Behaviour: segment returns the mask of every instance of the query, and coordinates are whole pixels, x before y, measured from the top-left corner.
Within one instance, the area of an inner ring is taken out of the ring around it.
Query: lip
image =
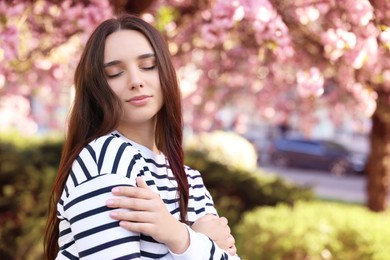
[[[149,95],[138,95],[140,96],[136,96],[131,98],[127,100],[126,101],[126,102],[136,106],[142,106],[146,104],[149,100],[152,97]]]

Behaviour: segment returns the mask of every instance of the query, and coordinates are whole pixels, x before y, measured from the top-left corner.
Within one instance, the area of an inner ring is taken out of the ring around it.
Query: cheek
[[[122,81],[124,80],[117,79],[115,80],[109,81],[109,83],[108,83],[111,89],[115,94],[119,95],[123,90],[125,86]]]
[[[162,103],[163,99],[162,88],[160,82],[159,76],[158,73],[155,75],[152,76],[154,77],[150,77],[148,82],[147,85],[151,86],[153,89],[154,93],[158,96],[161,103]]]
[[[154,74],[151,78],[150,76],[150,81],[152,85],[156,87],[161,88],[160,81],[160,79],[158,73]]]

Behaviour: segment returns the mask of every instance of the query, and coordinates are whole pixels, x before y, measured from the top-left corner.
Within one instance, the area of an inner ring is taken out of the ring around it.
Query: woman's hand
[[[230,227],[228,225],[228,220],[224,217],[218,217],[214,215],[207,214],[196,221],[191,227],[194,231],[205,234],[211,239],[222,249],[228,252],[232,256],[236,255],[237,250],[235,246],[235,240],[231,233]]]
[[[136,180],[138,187],[116,187],[112,189],[113,195],[125,197],[117,197],[106,202],[107,206],[113,208],[119,208],[130,209],[130,211],[113,211],[109,213],[112,218],[120,221],[119,225],[130,231],[142,233],[153,237],[155,240],[165,244],[173,252],[179,254],[184,252],[189,247],[189,235],[185,224],[181,223],[172,216],[158,194],[149,189],[149,188],[143,179],[139,177]]]

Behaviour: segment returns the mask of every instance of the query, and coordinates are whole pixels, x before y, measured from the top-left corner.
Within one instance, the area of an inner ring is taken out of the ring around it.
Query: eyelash
[[[152,70],[156,68],[156,65],[152,65],[152,66],[140,68],[142,70]]]
[[[111,75],[107,75],[107,77],[111,79],[119,76],[123,73],[123,72],[123,71],[116,74]]]
[[[154,69],[158,66],[157,65],[153,65],[149,67],[141,67],[140,69],[145,71],[149,71]],[[111,75],[107,75],[107,77],[111,79],[119,76],[124,73],[123,72],[122,70],[121,72],[120,72],[116,74]]]

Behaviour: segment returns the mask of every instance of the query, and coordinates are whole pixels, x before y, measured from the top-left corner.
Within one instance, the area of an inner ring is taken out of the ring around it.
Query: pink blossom
[[[376,23],[390,15],[387,1],[381,1],[382,6],[374,11],[368,0],[326,0],[322,1],[302,0],[271,1],[267,0],[225,0],[201,1],[179,0],[157,0],[146,16],[151,23],[156,20],[154,12],[162,5],[177,8],[179,16],[164,28],[168,40],[177,47],[174,57],[175,65],[179,68],[191,64],[192,71],[180,70],[184,72],[183,81],[192,84],[184,99],[186,123],[195,123],[194,128],[201,130],[213,127],[217,112],[226,104],[231,104],[237,109],[244,110],[251,106],[270,121],[285,122],[293,112],[308,121],[301,127],[306,131],[317,122],[314,116],[304,114],[314,108],[319,100],[337,109],[338,113],[347,112],[371,114],[376,104],[376,93],[367,86],[366,82],[385,90],[390,88],[390,62],[388,58],[390,39],[389,29]],[[72,82],[74,67],[87,35],[100,21],[112,16],[109,0],[96,0],[84,1],[64,0],[56,4],[52,1],[29,1],[11,5],[9,1],[0,1],[1,27],[0,36],[0,54],[2,58],[0,65],[0,92],[21,97],[21,103],[29,101],[30,113],[22,116],[28,122],[38,122],[41,127],[63,127],[68,106],[68,90]],[[6,115],[1,122],[15,128],[25,128]],[[58,59],[58,50],[66,49],[68,59]],[[9,115],[14,106],[7,100],[7,113],[2,106],[1,112]],[[73,49],[59,48],[67,43],[74,44]],[[324,79],[334,81],[331,88]],[[33,60],[23,60],[33,56]],[[0,97],[2,105],[4,94]]]
[[[14,129],[24,129],[24,133],[29,134],[29,135],[35,133],[37,129],[37,125],[30,117],[30,112],[31,112],[29,100],[22,96],[10,94],[6,94],[1,97],[0,110],[1,117],[0,118],[0,131],[5,131],[9,129],[9,128]]]
[[[18,28],[14,25],[10,25],[4,29],[0,32],[1,38],[0,42],[2,42],[2,44],[5,56],[4,58],[8,61],[13,60],[18,56],[19,50],[19,32]]]
[[[276,14],[275,10],[274,9],[268,0],[240,0],[240,5],[244,7],[245,17],[250,20],[257,20],[261,21],[265,23],[269,22]]]
[[[377,106],[377,102],[376,101],[378,97],[377,93],[374,91],[367,89],[363,89],[359,94],[354,97],[357,98],[358,103],[360,107],[360,109],[364,114],[367,117],[371,117],[375,111]]]
[[[379,38],[382,44],[386,46],[386,48],[390,49],[390,27],[386,27],[386,29],[381,32]]]
[[[343,4],[348,12],[346,12],[346,15],[349,16],[351,22],[359,26],[364,26],[368,25],[371,20],[372,20],[374,16],[373,12],[373,8],[368,0],[343,0]]]
[[[0,14],[1,14],[8,17],[21,17],[23,12],[27,9],[26,8],[27,3],[20,2],[16,1],[18,3],[12,3],[11,5],[7,3],[5,2],[7,1],[0,1]]]
[[[377,59],[377,53],[378,45],[376,39],[377,38],[371,37],[366,39],[361,40],[357,45],[355,49],[349,51],[344,55],[344,59],[346,60],[348,64],[351,64],[354,69],[361,69],[364,65],[368,64],[372,64],[376,63]]]
[[[204,25],[201,29],[201,35],[205,42],[207,47],[211,48],[214,47],[214,44],[221,42],[221,36],[216,33],[218,32],[215,32],[213,27],[210,25]]]
[[[315,67],[311,67],[308,71],[304,71],[300,70],[297,73],[297,88],[298,94],[299,96],[304,98],[313,97],[317,97],[321,96],[324,92],[324,79],[319,69]]]
[[[234,2],[228,1],[218,0],[215,4],[211,12],[211,22],[204,25],[201,31],[202,35],[202,38],[204,38],[207,46],[210,48],[217,44],[224,42],[228,36],[227,37],[227,32],[234,27],[236,21],[234,19],[236,11],[239,6],[238,6],[237,2],[233,1]]]
[[[314,6],[307,6],[309,7],[297,8],[296,11],[296,15],[300,22],[305,25],[309,23],[315,22],[319,17],[320,16],[320,12],[319,9]]]
[[[6,80],[5,82],[5,77],[1,72],[0,74],[0,90],[4,88],[5,84]]]
[[[327,56],[331,61],[335,61],[338,59],[344,54],[345,50],[351,49],[355,48],[356,44],[356,36],[354,33],[344,30],[340,28],[335,29],[331,28],[326,31],[321,37],[322,42],[324,45],[325,52]]]
[[[104,19],[112,16],[112,11],[108,0],[93,0],[81,3],[70,0],[66,0],[56,4],[51,1],[20,2],[16,4],[12,2],[0,1],[0,13],[3,18],[0,22],[1,29],[0,34],[0,51],[1,90],[1,106],[2,122],[1,127],[26,131],[27,127],[22,122],[28,124],[28,130],[37,131],[37,126],[34,122],[47,127],[63,127],[62,121],[66,119],[64,113],[58,111],[64,110],[63,106],[69,104],[68,97],[59,99],[62,94],[72,83],[74,66],[82,49],[80,45],[75,48],[57,48],[72,39],[79,36],[81,40],[99,23]],[[36,107],[32,103],[43,89],[47,90],[49,94],[44,100],[44,117],[37,116],[37,111],[30,109]],[[14,106],[9,100],[17,101],[18,107]],[[14,110],[14,117],[7,117]],[[61,54],[63,50],[68,51],[67,55]],[[29,107],[28,116],[26,111],[25,107]],[[62,113],[61,119],[55,116]],[[65,59],[57,58],[61,56],[67,57]],[[72,41],[70,45],[74,45],[76,41]],[[13,98],[5,96],[11,94]],[[14,119],[21,121],[17,123]]]

